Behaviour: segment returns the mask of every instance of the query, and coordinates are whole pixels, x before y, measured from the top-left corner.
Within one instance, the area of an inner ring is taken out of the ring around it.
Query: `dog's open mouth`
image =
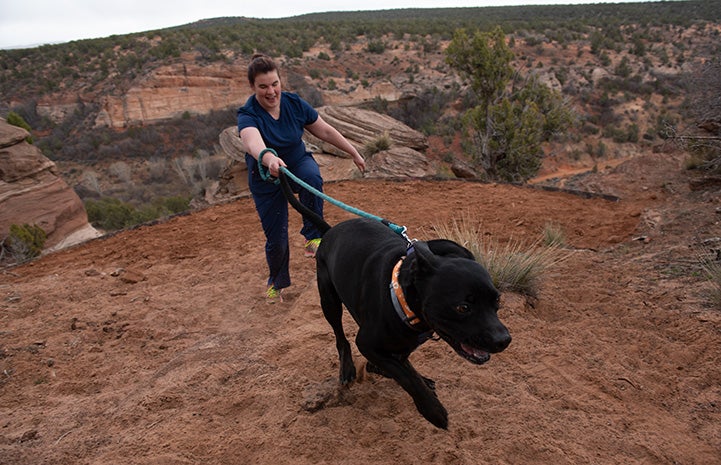
[[[456,351],[457,353],[471,362],[477,364],[482,364],[487,362],[490,358],[490,353],[477,348],[472,347],[466,344],[461,343],[457,345],[459,346],[453,345],[452,346]]]
[[[472,363],[477,364],[483,364],[489,361],[491,357],[490,353],[480,348],[474,347],[468,344],[459,342],[455,340],[447,335],[439,333],[439,336],[447,342],[458,354]]]

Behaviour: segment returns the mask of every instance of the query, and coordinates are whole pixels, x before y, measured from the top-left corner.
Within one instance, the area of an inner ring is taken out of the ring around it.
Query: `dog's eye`
[[[470,311],[470,307],[468,304],[464,303],[462,304],[457,305],[455,309],[457,312],[462,314],[467,313]]]

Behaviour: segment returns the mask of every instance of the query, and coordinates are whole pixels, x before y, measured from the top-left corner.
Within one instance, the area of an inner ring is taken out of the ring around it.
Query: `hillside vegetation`
[[[611,4],[435,9],[404,9],[383,11],[312,14],[283,19],[222,18],[206,20],[173,28],[51,45],[28,49],[0,51],[0,88],[4,102],[28,100],[65,88],[81,88],[85,91],[101,91],[108,83],[121,87],[148,68],[168,60],[179,59],[183,52],[198,53],[197,59],[204,61],[222,61],[251,54],[257,49],[276,56],[299,57],[321,41],[330,44],[332,50],[341,51],[362,37],[383,42],[388,36],[399,39],[409,36],[421,45],[429,41],[449,40],[454,30],[460,28],[488,30],[500,24],[506,33],[524,33],[537,34],[539,40],[553,41],[561,45],[593,37],[607,48],[623,47],[630,42],[628,38],[650,41],[662,41],[663,37],[652,32],[656,28],[687,28],[700,23],[720,21],[721,13],[713,0],[696,0],[685,2],[649,2],[633,4]],[[682,52],[686,44],[676,42],[670,44]]]
[[[63,174],[84,198],[110,195],[141,204],[158,195],[196,195],[204,181],[186,167],[208,162],[205,175],[219,172],[217,137],[224,128],[234,124],[233,108],[241,102],[228,102],[227,106],[201,115],[186,113],[180,118],[117,130],[96,125],[102,95],[121,95],[159,66],[175,63],[223,64],[244,63],[255,50],[279,57],[287,70],[286,85],[318,106],[329,100],[365,106],[384,112],[438,139],[430,155],[446,163],[468,157],[455,143],[460,129],[458,116],[475,104],[466,87],[441,56],[456,29],[488,31],[500,25],[514,54],[513,65],[521,79],[532,74],[541,75],[545,83],[556,88],[574,105],[578,124],[564,136],[545,146],[546,164],[561,163],[629,156],[635,149],[624,148],[622,144],[651,145],[697,124],[684,109],[688,81],[702,63],[721,55],[721,12],[713,0],[682,2],[440,9],[410,9],[385,11],[312,14],[282,19],[216,18],[167,29],[18,50],[0,50],[0,116],[17,112],[33,129],[36,144],[59,165]],[[409,98],[392,102],[380,97],[356,99],[354,92],[380,81],[403,82]],[[39,102],[73,102],[75,110],[56,122],[38,112]]]

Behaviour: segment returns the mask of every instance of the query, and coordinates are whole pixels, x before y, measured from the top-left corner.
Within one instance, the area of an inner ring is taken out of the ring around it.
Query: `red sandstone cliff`
[[[53,249],[65,247],[98,235],[97,231],[90,226],[82,201],[71,187],[57,175],[54,163],[43,155],[39,149],[25,140],[29,134],[24,129],[10,125],[5,120],[0,118],[0,238],[7,236],[11,224],[34,224],[40,226],[47,235],[46,248]]]

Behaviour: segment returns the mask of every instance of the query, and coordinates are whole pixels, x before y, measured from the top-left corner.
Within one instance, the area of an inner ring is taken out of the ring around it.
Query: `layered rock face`
[[[44,156],[37,147],[27,142],[28,132],[23,129],[8,124],[5,120],[0,118],[0,238],[7,236],[11,224],[39,225],[47,233],[46,249],[56,249],[75,244],[99,235],[97,231],[88,223],[87,215],[82,202],[73,189],[57,175],[55,164]]]
[[[428,141],[426,136],[389,116],[366,110],[351,107],[327,106],[318,110],[321,117],[340,132],[356,147],[366,160],[366,177],[422,177],[436,173],[435,169],[422,152],[428,148]],[[319,140],[306,132],[305,140],[319,148],[321,152],[343,157],[348,156],[333,146]],[[375,153],[369,153],[365,146],[382,137],[387,137],[390,142],[389,148]]]
[[[120,96],[106,95],[101,98],[101,109],[96,120],[96,126],[120,128],[135,124],[149,123],[181,116],[185,112],[204,114],[212,110],[226,108],[244,102],[250,93],[247,81],[247,70],[241,65],[213,65],[203,66],[181,63],[158,68],[131,87],[127,92]]]

